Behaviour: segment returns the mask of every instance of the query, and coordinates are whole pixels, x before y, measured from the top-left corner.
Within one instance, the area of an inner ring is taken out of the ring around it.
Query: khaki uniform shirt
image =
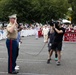
[[[10,33],[7,29],[7,38],[12,39],[17,39],[18,31],[17,33],[17,28],[16,26],[13,32],[14,33]],[[12,26],[14,24],[10,23],[9,23],[7,27],[7,28]]]

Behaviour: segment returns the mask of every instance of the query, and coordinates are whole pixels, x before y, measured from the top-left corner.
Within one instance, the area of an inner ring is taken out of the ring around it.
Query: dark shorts
[[[50,53],[51,47],[51,43],[48,43],[48,50]]]
[[[51,49],[54,50],[61,51],[62,49],[62,42],[56,42],[51,45]]]

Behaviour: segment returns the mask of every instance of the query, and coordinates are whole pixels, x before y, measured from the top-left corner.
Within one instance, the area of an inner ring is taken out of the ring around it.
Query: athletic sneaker
[[[58,61],[58,58],[55,58],[55,61]]]
[[[47,62],[47,64],[49,64],[51,59],[48,59]]]
[[[56,64],[58,66],[62,65],[60,63],[60,62],[57,61]]]

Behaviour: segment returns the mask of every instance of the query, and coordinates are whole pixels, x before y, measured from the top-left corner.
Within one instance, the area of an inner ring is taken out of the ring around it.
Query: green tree
[[[69,0],[67,1],[71,4],[72,10],[72,22],[75,23],[76,23],[76,0]]]
[[[28,0],[19,0],[21,1],[17,0],[6,0],[8,1],[3,7],[3,14],[2,12],[3,16],[3,18],[4,16],[6,20],[8,17],[6,16],[8,16],[15,13],[18,14],[19,21],[26,21],[27,17],[28,17],[29,13],[31,6],[30,8],[31,4],[30,6],[30,1]],[[5,12],[6,12],[6,13],[5,14]]]
[[[51,20],[53,18],[54,19],[63,18],[64,16],[64,14],[66,14],[68,7],[68,1],[66,0],[0,0],[0,19],[3,20],[8,20],[8,16],[15,13],[18,14],[18,18],[19,22],[23,22],[21,21],[26,22],[30,22],[35,21],[40,22],[44,22],[48,20]]]

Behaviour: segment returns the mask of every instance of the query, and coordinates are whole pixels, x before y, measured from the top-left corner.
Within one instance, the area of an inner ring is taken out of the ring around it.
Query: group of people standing
[[[54,50],[55,54],[55,59],[57,62],[55,63],[59,66],[61,63],[61,56],[62,46],[63,40],[63,36],[65,32],[65,29],[62,25],[61,21],[59,20],[55,22],[53,21],[50,22],[50,27],[49,27],[46,25],[45,24],[42,30],[42,32],[44,39],[44,43],[48,43],[48,54],[49,56],[48,57],[47,64],[49,64],[51,59],[51,57],[53,53]]]
[[[47,42],[49,38],[48,46],[48,48],[49,56],[47,62],[49,65],[51,58],[51,57],[53,53],[54,50],[55,54],[55,59],[57,62],[55,63],[59,66],[61,63],[60,64],[61,60],[61,54],[62,48],[63,36],[65,32],[65,30],[62,26],[60,21],[58,21],[54,23],[52,21],[51,26],[51,27],[48,33],[48,37],[46,42]]]
[[[11,74],[17,74],[19,71],[19,65],[18,67],[16,61],[19,54],[19,43],[21,42],[20,39],[21,41],[20,34],[21,29],[22,31],[22,26],[20,25],[18,25],[17,20],[16,14],[9,16],[9,23],[6,29],[7,30],[7,34],[6,45],[8,53],[8,73]],[[59,20],[57,23],[51,23],[51,28],[48,30],[46,25],[42,32],[44,37],[44,41],[45,43],[48,42],[48,48],[49,56],[47,62],[49,65],[51,58],[51,57],[53,53],[54,50],[55,52],[55,60],[57,60],[56,64],[59,65],[60,65],[61,60],[61,56],[62,46],[63,36],[65,32],[65,30],[61,25]],[[38,33],[36,36],[36,39],[38,39]],[[36,30],[38,30],[38,26],[36,26]],[[49,43],[48,41],[49,38]]]

